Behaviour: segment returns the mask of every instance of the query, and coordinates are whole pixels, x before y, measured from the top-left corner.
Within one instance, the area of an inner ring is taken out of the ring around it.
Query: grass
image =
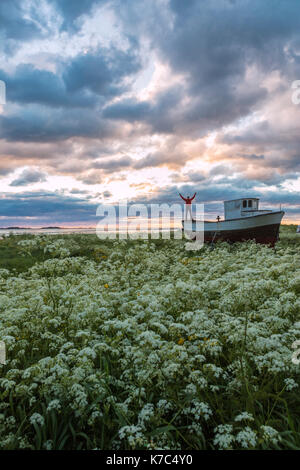
[[[152,417],[144,437],[150,443],[168,441],[172,448],[197,449],[210,449],[214,447],[214,428],[221,424],[233,423],[237,434],[240,426],[234,419],[239,412],[246,411],[254,416],[253,426],[257,430],[264,424],[280,431],[281,444],[270,448],[300,449],[299,389],[286,392],[283,373],[272,373],[272,364],[259,371],[255,358],[256,338],[253,331],[256,327],[261,340],[280,337],[281,344],[275,354],[290,346],[292,334],[285,340],[285,324],[294,324],[299,314],[295,306],[295,293],[300,293],[300,284],[290,284],[298,268],[293,261],[299,255],[300,235],[296,235],[296,225],[281,226],[280,239],[275,249],[258,250],[251,244],[218,244],[213,252],[206,247],[204,254],[175,249],[168,240],[150,240],[157,248],[152,252],[143,251],[144,241],[128,241],[123,248],[114,250],[113,242],[100,240],[94,235],[53,235],[50,240],[64,239],[72,248],[70,264],[47,252],[42,245],[27,253],[17,244],[21,240],[35,239],[33,235],[11,235],[0,240],[0,269],[9,269],[10,276],[3,275],[0,290],[0,332],[10,336],[13,364],[1,369],[7,380],[16,380],[16,386],[4,391],[0,389],[0,447],[7,449],[23,448],[43,449],[50,440],[53,449],[112,449],[121,427],[137,424],[145,403],[155,403],[165,397],[176,406],[174,411]],[[193,409],[188,416],[182,412],[191,405],[191,395],[183,392],[195,369],[206,377],[210,385],[220,387],[218,392],[199,389],[199,401],[208,403],[213,413],[211,420],[202,422],[202,432],[190,434],[190,427],[194,422]],[[160,312],[159,325],[167,331],[160,333],[160,345],[157,349],[146,343],[142,352],[137,338],[144,329],[157,335],[158,319],[155,315],[156,307]],[[212,371],[204,369],[207,361],[226,371],[235,368],[236,378],[242,385],[229,391],[227,379],[215,377]],[[183,329],[180,333],[175,330],[185,326],[184,314],[200,312],[203,324],[186,322],[198,338],[189,340]],[[74,384],[79,385],[89,401],[78,415],[74,411],[78,405],[77,397],[68,395]],[[205,329],[222,344],[222,353],[210,353]],[[169,294],[168,285],[183,281],[199,290],[187,295],[176,286]],[[148,359],[153,352],[159,354],[160,367],[153,367],[147,383]],[[172,364],[181,366],[174,378],[162,375],[159,369]],[[104,389],[95,393],[93,381],[77,378],[79,367],[82,374],[87,370],[87,377],[97,376],[97,381]],[[128,397],[131,386],[139,392],[125,413],[121,405]],[[46,410],[56,393],[61,394],[62,410]],[[274,308],[278,308],[277,325],[270,324],[270,332],[264,330],[269,315],[274,315]],[[82,360],[82,350],[92,346],[98,354],[92,359]],[[194,363],[195,345],[206,358],[205,365]],[[101,409],[102,417],[90,426],[88,420],[94,409]],[[44,424],[31,423],[29,417],[38,412],[44,419]],[[134,368],[128,355],[126,365],[122,366],[129,344],[135,363]],[[270,445],[260,438],[256,447],[269,450]],[[46,371],[39,363],[45,358],[53,361]],[[61,367],[64,373],[51,382],[56,369]],[[96,261],[96,272],[86,263],[80,260]],[[63,349],[70,342],[74,343],[69,356]],[[1,423],[1,412],[5,413],[7,430]],[[131,449],[132,445],[124,440],[120,448]],[[180,353],[189,352],[188,359],[181,362]],[[249,272],[247,279],[242,278],[244,265]],[[160,305],[149,308],[157,298]],[[24,371],[31,371],[32,376],[23,376]],[[137,443],[135,448],[144,448],[145,444]],[[44,267],[42,261],[54,260]],[[162,284],[167,290],[159,292]],[[249,263],[242,260],[249,255]],[[251,289],[258,284],[257,292]],[[133,376],[126,376],[128,369]],[[207,286],[203,280],[207,275]],[[98,349],[100,342],[104,349]],[[228,326],[232,321],[232,331]]]
[[[18,241],[34,238],[36,235],[19,235],[11,234],[3,238],[0,242],[0,269],[6,269],[20,273],[26,271],[36,263],[51,258],[50,254],[44,254],[43,249],[34,250],[30,256],[25,254],[23,250],[18,245]],[[97,251],[100,252],[102,247],[104,249],[112,243],[109,240],[105,241],[99,240],[97,236],[92,234],[85,235],[81,234],[69,234],[65,235],[51,235],[51,239],[72,239],[79,248],[72,251],[72,257],[82,256],[87,258],[93,260],[97,257]],[[291,247],[300,246],[300,234],[296,234],[297,225],[281,225],[279,245],[283,246],[289,246]],[[162,247],[169,242],[161,238],[157,240],[150,240],[158,247]],[[127,240],[128,249],[139,242],[133,240]],[[187,252],[187,257],[194,257],[194,252]]]

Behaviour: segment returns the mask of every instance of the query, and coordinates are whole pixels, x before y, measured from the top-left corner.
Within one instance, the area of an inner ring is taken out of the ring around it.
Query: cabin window
[[[252,200],[248,200],[248,207],[251,208],[252,208]]]
[[[243,202],[243,208],[246,208],[247,206],[247,202],[245,199]]]

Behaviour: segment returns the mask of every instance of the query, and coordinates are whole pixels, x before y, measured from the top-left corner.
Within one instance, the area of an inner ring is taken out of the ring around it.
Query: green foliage
[[[283,449],[300,449],[299,388],[299,366],[292,363],[293,342],[300,338],[300,236],[295,234],[296,226],[283,226],[276,250],[250,242],[231,245],[219,242],[213,252],[207,246],[198,252],[185,251],[183,240],[103,241],[92,235],[44,236],[10,236],[0,240],[0,338],[7,346],[7,363],[0,366],[0,449]]]

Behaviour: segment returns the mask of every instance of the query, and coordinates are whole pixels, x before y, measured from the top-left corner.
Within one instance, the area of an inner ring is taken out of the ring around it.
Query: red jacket
[[[191,203],[195,197],[196,195],[196,193],[194,194],[192,198],[184,198],[179,192],[180,197],[184,200],[187,205],[191,205]]]

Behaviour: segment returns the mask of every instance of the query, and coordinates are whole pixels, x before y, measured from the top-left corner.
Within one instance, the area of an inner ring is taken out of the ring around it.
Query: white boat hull
[[[204,229],[204,242],[210,242],[219,240],[232,242],[248,240],[252,239],[259,243],[274,245],[278,239],[279,229],[281,221],[284,215],[284,211],[268,212],[263,211],[263,213],[250,216],[246,216],[236,219],[232,219],[215,222],[206,221],[202,224],[195,221],[183,221],[183,225],[186,235],[191,239],[196,236],[196,233]]]

